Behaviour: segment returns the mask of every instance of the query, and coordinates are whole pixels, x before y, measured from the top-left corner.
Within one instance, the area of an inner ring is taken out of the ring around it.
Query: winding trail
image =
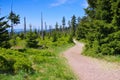
[[[94,58],[88,57],[81,55],[84,45],[83,43],[80,43],[74,40],[74,41],[76,45],[73,47],[64,52],[64,54],[63,54],[66,59],[67,59],[68,63],[74,72],[78,77],[79,79],[77,80],[120,80],[120,66],[115,63],[108,62],[103,60],[96,59]]]

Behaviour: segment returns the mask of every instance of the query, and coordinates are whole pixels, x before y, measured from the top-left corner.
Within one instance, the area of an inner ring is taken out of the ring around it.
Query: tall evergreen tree
[[[86,20],[83,16],[82,20],[79,25],[77,30],[76,34],[80,34],[78,35],[77,36],[78,39],[82,38],[86,38],[89,42],[89,46],[87,46],[88,50],[90,48],[96,49],[93,51],[95,51],[94,53],[108,54],[112,55],[115,54],[120,54],[120,49],[117,47],[120,47],[118,44],[120,44],[120,42],[118,38],[120,38],[120,8],[120,1],[118,0],[87,0],[89,5],[85,10],[87,15],[86,16]]]
[[[75,36],[76,26],[76,16],[74,15],[72,16],[71,25],[71,31],[72,29],[71,33],[72,37]]]
[[[61,24],[59,30],[61,33],[62,29],[62,25]]]
[[[14,31],[13,26],[19,24],[20,23],[20,19],[19,15],[17,15],[12,11],[11,11],[8,17],[8,18],[11,22],[11,37],[13,35]]]
[[[57,22],[56,23],[55,27],[56,31],[59,31],[59,27],[58,29],[59,26]]]
[[[69,33],[71,33],[71,22],[69,20],[68,23]]]
[[[113,14],[113,18],[112,16],[113,19],[112,22],[114,26],[118,26],[118,30],[120,30],[120,1],[118,0],[111,0],[111,5],[112,5],[111,9]]]
[[[95,8],[96,10],[97,2],[96,4],[97,0],[87,0],[89,5],[88,6],[85,10],[87,16],[91,19],[95,19],[96,13]]]
[[[9,27],[7,23],[9,21],[2,21],[6,18],[5,17],[1,17],[3,18],[0,18],[0,47],[7,48],[11,47],[10,46],[8,41],[9,39],[9,35],[7,30],[5,30]]]
[[[81,17],[78,17],[77,22],[77,24],[79,24],[81,20]]]
[[[112,5],[111,4],[111,0],[99,0],[95,3],[99,5],[97,5],[95,11],[96,13],[96,19],[98,20],[102,20],[106,22],[107,23],[111,23],[113,14],[112,15],[111,9]]]

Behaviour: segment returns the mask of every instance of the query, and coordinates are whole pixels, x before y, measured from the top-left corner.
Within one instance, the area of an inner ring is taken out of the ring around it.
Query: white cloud
[[[50,6],[53,7],[59,6],[66,3],[68,0],[57,0],[56,2],[51,4]]]

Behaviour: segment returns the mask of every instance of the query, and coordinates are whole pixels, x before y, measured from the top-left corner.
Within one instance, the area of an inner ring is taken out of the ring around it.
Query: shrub
[[[8,61],[2,56],[0,56],[0,72],[8,71],[9,69],[8,65]]]
[[[30,48],[35,48],[39,46],[37,45],[38,43],[39,42],[35,39],[37,39],[37,35],[35,33],[31,32],[30,31],[27,35],[27,40],[26,38],[27,46]]]
[[[53,38],[52,42],[56,42],[57,40],[57,32],[53,32]]]
[[[32,65],[29,60],[28,60],[24,58],[19,58],[21,59],[17,59],[19,60],[15,62],[17,63],[14,64],[15,73],[16,73],[21,70],[25,71],[26,72],[33,72]]]
[[[15,72],[16,73],[20,71],[21,70],[25,71],[26,72],[31,72],[29,71],[33,72],[32,65],[31,67],[32,64],[28,58],[30,57],[27,58],[25,53],[21,53],[21,52],[8,49],[0,49],[0,54],[1,52],[0,56],[1,54],[0,59],[0,69],[4,72]]]
[[[104,55],[112,55],[111,49],[107,44],[103,44],[105,45],[102,45],[101,49],[101,53]]]

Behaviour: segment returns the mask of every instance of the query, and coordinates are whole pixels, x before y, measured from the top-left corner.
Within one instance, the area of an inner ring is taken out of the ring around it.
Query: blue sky
[[[81,17],[85,15],[84,10],[85,9],[82,9],[87,7],[87,3],[86,0],[13,0],[13,10],[15,13],[20,15],[20,17],[21,23],[17,26],[14,28],[18,28],[22,29],[23,27],[23,18],[26,17],[27,21],[27,26],[29,29],[29,24],[32,24],[33,28],[37,28],[41,25],[40,21],[41,23],[41,11],[43,14],[43,18],[45,23],[46,21],[47,25],[51,25],[54,26],[57,21],[60,25],[61,24],[62,18],[64,15],[66,19],[66,23],[67,25],[67,21],[70,20],[72,15],[76,15],[77,17],[79,16]],[[10,14],[12,0],[0,0],[0,6],[1,10],[0,12],[0,16],[8,16],[9,12]]]

